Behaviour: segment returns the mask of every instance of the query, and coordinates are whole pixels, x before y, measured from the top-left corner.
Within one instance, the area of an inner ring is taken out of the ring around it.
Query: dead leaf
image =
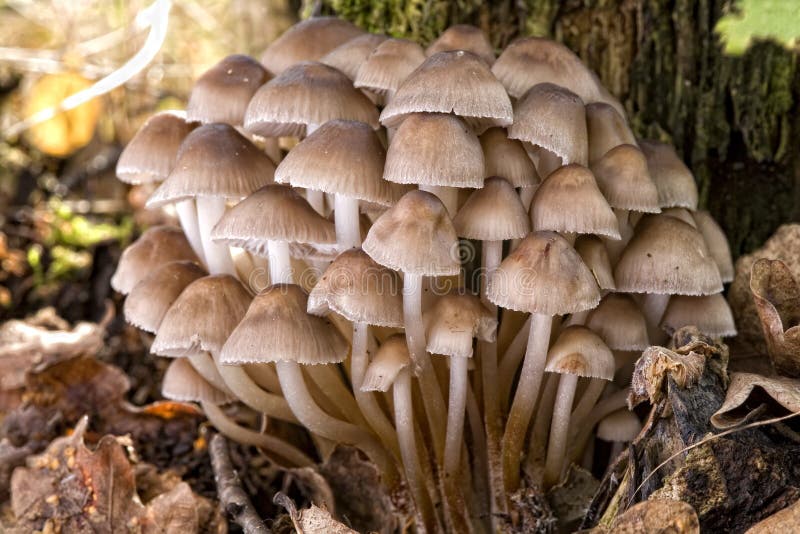
[[[308,508],[298,511],[294,503],[289,497],[279,491],[275,496],[274,500],[276,504],[283,506],[288,512],[298,534],[358,534],[358,532],[333,519],[328,511],[314,505]]]
[[[761,521],[746,531],[746,534],[783,534],[800,531],[800,499],[793,504],[786,508]]]
[[[591,533],[598,534],[609,532],[616,534],[699,534],[700,530],[698,516],[692,507],[686,502],[663,499],[653,499],[638,504],[632,507],[626,512],[616,518],[610,527],[598,527],[592,530]]]
[[[732,373],[724,404],[711,416],[711,422],[716,428],[725,429],[734,427],[752,419],[759,408],[754,405],[748,405],[748,400],[752,400],[759,389],[770,399],[790,412],[800,412],[800,380],[783,377],[765,377],[760,375],[748,373]]]

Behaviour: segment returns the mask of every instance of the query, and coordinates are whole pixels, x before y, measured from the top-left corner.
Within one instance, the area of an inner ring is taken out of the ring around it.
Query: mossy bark
[[[758,42],[741,57],[725,56],[713,28],[722,13],[730,8],[731,0],[507,0],[498,2],[427,0],[305,0],[303,13],[337,14],[373,31],[429,42],[452,23],[467,22],[482,27],[499,49],[519,35],[546,35],[567,43],[599,75],[605,85],[624,103],[636,134],[673,142],[694,171],[701,191],[701,204],[712,212],[727,231],[735,255],[749,251],[765,240],[779,224],[800,217],[800,156],[798,152],[800,81],[797,55],[773,43]]]

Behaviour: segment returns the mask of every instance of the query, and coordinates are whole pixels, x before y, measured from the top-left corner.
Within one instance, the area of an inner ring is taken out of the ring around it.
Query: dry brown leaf
[[[617,534],[699,534],[700,530],[698,517],[692,506],[684,502],[664,499],[652,499],[635,505],[614,520],[610,527],[598,527],[592,530],[592,534],[601,534],[607,532]]]
[[[800,412],[800,380],[783,377],[767,377],[750,373],[732,373],[724,404],[712,415],[711,422],[716,428],[725,429],[737,426],[753,418],[756,412],[760,411],[757,406],[746,406],[748,400],[752,398],[757,389],[763,390],[772,400],[790,412]]]
[[[289,497],[280,492],[275,495],[274,501],[285,508],[289,514],[296,530],[298,534],[358,534],[358,532],[349,528],[333,518],[327,510],[313,505],[311,507],[298,511],[295,504]]]
[[[800,499],[792,505],[778,512],[754,525],[754,526],[747,530],[745,534],[785,534],[800,531]]]

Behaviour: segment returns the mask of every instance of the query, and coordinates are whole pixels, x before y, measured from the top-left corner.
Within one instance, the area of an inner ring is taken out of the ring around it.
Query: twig
[[[245,534],[269,534],[270,530],[265,526],[242,487],[238,475],[234,469],[230,458],[227,441],[222,435],[216,433],[210,441],[209,453],[217,487],[218,497],[227,515],[242,528]]]

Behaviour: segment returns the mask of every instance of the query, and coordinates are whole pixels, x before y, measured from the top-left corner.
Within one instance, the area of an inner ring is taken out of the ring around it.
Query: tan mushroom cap
[[[406,39],[396,39],[392,38],[384,41],[378,45],[361,65],[354,80],[354,87],[362,89],[366,89],[379,96],[378,105],[389,101],[402,83],[417,67],[425,61],[425,52],[419,44]]]
[[[362,391],[379,391],[386,392],[391,387],[399,373],[410,364],[411,360],[404,334],[395,334],[386,339],[380,346],[369,365],[365,373],[361,388]]]
[[[139,184],[163,181],[173,169],[180,145],[195,126],[187,122],[181,112],[167,111],[157,113],[148,119],[124,148],[117,163],[116,170],[117,177],[123,182],[131,184]]]
[[[696,183],[692,174],[671,145],[651,140],[639,140],[639,145],[647,160],[651,178],[655,184],[659,194],[659,202],[662,208],[679,207],[696,210],[699,196]]]
[[[621,144],[611,149],[591,164],[591,169],[603,194],[612,208],[641,212],[658,213],[660,209],[658,191],[650,176],[646,159],[641,151],[635,146],[628,144]]]
[[[479,137],[484,153],[485,171],[485,177],[496,176],[504,178],[510,182],[513,187],[530,187],[538,184],[541,180],[532,161],[528,156],[521,142],[517,140],[508,138],[504,128],[495,127],[487,130]]]
[[[577,237],[574,247],[584,262],[593,274],[599,286],[602,290],[615,291],[616,285],[613,276],[613,270],[606,246],[602,240],[596,236],[592,235],[582,235]]]
[[[292,149],[280,163],[275,174],[276,181],[306,188],[368,201],[388,206],[395,202],[398,196],[398,189],[383,179],[384,165],[386,154],[378,137],[371,127],[365,123],[347,120],[332,120],[327,122]]]
[[[226,211],[212,231],[211,237],[216,241],[224,242],[231,246],[239,247],[262,257],[269,256],[268,241],[321,244],[336,242],[334,224],[317,213],[302,196],[289,186],[277,184],[271,184],[260,189]]]
[[[600,337],[588,328],[584,326],[573,325],[563,329],[555,342],[548,352],[545,370],[550,373],[569,374],[585,377],[613,380],[615,369],[615,362],[613,354]]]
[[[731,337],[736,335],[737,333],[732,311],[727,301],[721,293],[704,296],[692,296],[676,295],[671,297],[660,324],[661,328],[670,335],[684,326],[696,326],[701,333],[713,337]]]
[[[487,295],[490,301],[501,307],[518,311],[554,315],[573,313],[595,308],[600,300],[599,288],[591,272],[565,238],[555,232],[539,231],[528,235],[487,279]]]
[[[622,409],[612,413],[601,420],[597,428],[596,433],[598,438],[604,441],[611,442],[629,442],[634,440],[639,434],[642,428],[642,424],[634,413],[626,409]]]
[[[253,299],[247,313],[230,336],[222,350],[220,358],[223,364],[263,363],[289,361],[305,365],[341,363],[347,356],[349,348],[345,340],[334,326],[326,319],[306,313],[308,296],[300,286],[292,284],[279,284],[267,287]]]
[[[586,114],[588,135],[589,163],[595,162],[612,149],[620,145],[636,145],[636,139],[626,121],[613,105],[601,102],[586,104]]]
[[[229,275],[213,275],[198,279],[187,286],[166,313],[156,336],[150,349],[152,353],[165,356],[182,357],[201,351],[218,353],[231,333],[244,315],[252,297],[237,279]]]
[[[218,122],[239,125],[243,123],[245,111],[250,100],[259,87],[269,80],[270,75],[255,59],[245,55],[234,54],[224,58],[206,72],[195,82],[190,95],[186,111],[188,120],[204,123]]]
[[[584,234],[596,234],[619,240],[620,236],[617,219],[598,186],[590,170],[577,164],[570,164],[562,167],[550,174],[535,192],[530,209],[533,230],[548,230]]]
[[[459,237],[487,241],[499,241],[523,238],[530,232],[530,218],[517,193],[510,183],[503,178],[492,177],[485,180],[483,188],[474,190],[453,219],[453,224]]]
[[[156,226],[147,230],[132,244],[123,251],[114,274],[110,281],[112,288],[118,292],[127,295],[137,283],[158,267],[168,262],[185,260],[200,263],[197,257],[181,229],[173,226]]]
[[[470,52],[480,57],[490,65],[494,64],[495,58],[494,49],[486,36],[482,30],[474,26],[465,24],[452,25],[447,29],[434,41],[430,44],[426,50],[426,55],[430,56],[440,52],[462,50]]]
[[[496,336],[497,320],[490,311],[481,303],[479,298],[473,295],[453,293],[439,297],[431,308],[424,313],[423,318],[425,326],[427,345],[427,351],[436,354],[458,357],[472,357],[473,351],[473,337],[485,341],[494,341]]]
[[[633,293],[677,294],[690,295],[706,295],[721,292],[723,288],[718,269],[711,256],[701,234],[691,226],[676,218],[665,215],[646,215],[637,225],[634,236],[624,250],[616,265],[614,275],[618,291]]]
[[[484,158],[479,140],[463,121],[454,115],[417,113],[410,115],[398,128],[387,151],[386,164],[383,175],[386,180],[397,183],[470,188],[482,187],[484,179]]]
[[[217,389],[210,384],[196,371],[188,360],[184,358],[179,358],[170,362],[162,381],[161,391],[164,398],[182,402],[205,402],[216,405],[225,404],[234,401],[235,397]]]
[[[711,254],[711,255],[718,267],[723,283],[727,283],[732,281],[734,277],[734,267],[730,249],[727,238],[723,230],[710,214],[709,212],[700,210],[692,213],[697,228],[703,236]]]
[[[636,303],[629,295],[618,293],[612,293],[603,297],[598,307],[591,311],[586,320],[586,326],[599,335],[610,349],[620,351],[641,351],[650,346],[648,337],[646,319]]]
[[[223,123],[214,123],[200,126],[187,136],[178,153],[176,164],[169,176],[149,198],[146,205],[151,209],[190,198],[203,197],[222,197],[233,200],[241,199],[263,186],[272,183],[275,167],[272,161],[260,150],[231,126]]]
[[[361,65],[373,51],[375,48],[388,38],[384,35],[379,35],[368,33],[349,40],[330,51],[319,60],[322,63],[337,69],[344,73],[349,79],[354,80]]]
[[[247,131],[267,137],[289,136],[305,137],[308,125],[317,126],[334,119],[348,119],[366,123],[376,130],[379,126],[377,108],[362,92],[354,88],[350,79],[341,72],[329,66],[316,62],[303,62],[292,66],[260,88],[252,98],[245,114],[244,126]]]
[[[206,271],[197,264],[191,261],[173,261],[162,265],[147,273],[145,277],[134,286],[125,300],[124,305],[124,315],[127,322],[142,330],[152,333],[156,333],[167,311],[185,288],[194,281],[207,275]]]
[[[407,273],[431,276],[456,275],[460,270],[460,263],[457,254],[458,240],[455,230],[443,204],[435,195],[424,191],[415,190],[407,193],[392,207],[379,217],[370,229],[363,244],[364,251],[378,263],[392,269]]]
[[[588,138],[584,104],[579,96],[565,88],[549,83],[542,83],[531,88],[514,105],[514,121],[508,130],[508,137],[533,144],[545,149],[561,158],[564,165],[574,163],[588,165]]]
[[[409,114],[423,112],[453,113],[463,118],[478,134],[493,126],[507,126],[513,122],[513,112],[510,100],[503,86],[492,74],[487,65],[481,58],[469,52],[462,51],[438,52],[431,56],[411,74],[401,86],[381,114],[381,123],[388,127],[397,127]]]
[[[620,114],[624,116],[624,111],[619,103],[602,86],[597,78],[572,51],[562,44],[548,39],[531,37],[518,39],[509,45],[498,58],[491,70],[503,84],[513,98],[519,98],[530,88],[541,83],[552,83],[566,88],[578,95],[585,103],[605,102],[615,107]]]
[[[672,207],[670,208],[664,208],[662,211],[663,215],[675,218],[682,221],[696,229],[697,229],[697,225],[695,220],[691,213],[688,209],[679,207]]]
[[[291,27],[282,35],[270,44],[261,57],[261,62],[267,70],[276,75],[281,73],[297,63],[312,60],[317,60],[332,50],[346,42],[363,34],[365,32],[348,21],[333,17],[313,17],[300,22]]]
[[[341,253],[327,268],[311,291],[308,300],[308,312],[317,315],[325,315],[330,309],[354,323],[363,323],[385,327],[402,327],[404,323],[403,317],[402,282],[397,272],[380,265],[373,260],[361,249],[352,249]]]

